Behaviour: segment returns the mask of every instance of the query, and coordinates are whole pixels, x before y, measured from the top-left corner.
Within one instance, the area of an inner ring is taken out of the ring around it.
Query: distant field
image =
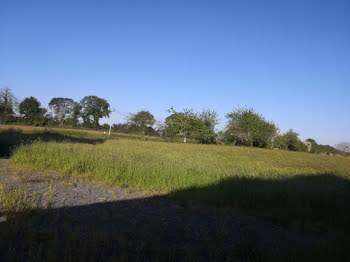
[[[30,130],[20,131],[3,129],[0,135],[0,142],[15,146],[15,151],[8,150],[13,164],[33,168],[55,170],[67,176],[79,176],[88,180],[101,181],[109,184],[162,192],[189,201],[232,207],[250,214],[268,219],[289,227],[308,226],[315,230],[350,231],[350,211],[348,207],[350,200],[350,158],[318,155],[311,154],[240,147],[171,143],[135,140],[120,136],[115,136],[107,140],[101,134],[76,131],[36,131]]]
[[[107,136],[107,132],[105,131],[98,130],[71,128],[61,127],[63,128],[57,127],[43,127],[37,126],[15,125],[0,125],[0,130],[16,129],[28,134],[35,132],[58,132],[62,134],[75,134],[78,136],[89,134],[92,137],[102,137],[106,138]],[[112,136],[117,137],[117,136],[128,137],[132,137],[141,138],[142,136],[135,134],[131,134],[119,133],[111,132]],[[157,137],[147,137],[150,139],[160,139]]]

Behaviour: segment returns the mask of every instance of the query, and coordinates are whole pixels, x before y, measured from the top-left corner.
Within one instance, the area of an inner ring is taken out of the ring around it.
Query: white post
[[[111,135],[111,124],[110,124],[108,136],[109,138]]]

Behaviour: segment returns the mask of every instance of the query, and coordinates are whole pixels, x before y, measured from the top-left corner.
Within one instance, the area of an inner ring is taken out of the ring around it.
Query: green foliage
[[[111,112],[109,103],[105,99],[97,97],[98,96],[85,96],[80,102],[80,114],[83,119],[84,123],[84,125],[89,127],[91,126],[97,128],[99,125],[99,119],[103,117],[107,117],[109,116]]]
[[[206,109],[199,113],[198,116],[206,127],[207,127],[207,131],[202,133],[201,138],[200,138],[202,143],[215,143],[216,134],[215,133],[215,127],[218,123],[218,115],[216,111],[208,109]]]
[[[43,108],[40,108],[41,104],[40,103],[35,97],[31,96],[26,98],[20,103],[19,107],[20,113],[24,115],[28,122],[32,124],[35,121],[33,120],[37,120],[45,114],[47,110]]]
[[[304,141],[310,142],[312,146],[311,145],[311,149],[310,153],[319,153],[319,146],[316,141],[317,140],[311,139],[313,138],[309,138]]]
[[[232,112],[227,114],[228,123],[226,127],[226,134],[229,140],[233,141],[234,144],[238,143],[243,144],[247,144],[251,146],[267,147],[271,144],[273,137],[277,134],[278,129],[274,123],[266,121],[263,116],[257,113],[251,108],[238,108]]]
[[[0,120],[4,123],[8,123],[11,118],[11,117],[14,112],[15,107],[17,102],[17,99],[9,88],[5,87],[5,88],[0,89]]]
[[[214,124],[213,119],[212,113],[208,113],[203,112],[202,115],[194,113],[193,110],[185,109],[184,108],[183,112],[178,112],[173,109],[168,110],[171,114],[165,121],[165,131],[164,129],[165,136],[172,137],[181,137],[183,142],[187,142],[187,139],[192,139],[200,143],[210,143],[214,141],[216,136],[213,129],[212,125]]]
[[[71,117],[66,119],[65,124],[68,125],[75,127],[77,127],[79,124],[79,118],[81,114],[82,105],[81,107],[80,103],[75,103],[73,108]]]
[[[319,144],[318,147],[318,153],[323,154],[339,154],[342,153],[333,147],[329,145],[323,145]]]
[[[274,138],[274,147],[277,148],[281,149],[282,150],[288,150],[288,148],[286,136],[282,135],[279,135]]]
[[[146,130],[150,127],[152,127],[155,123],[155,119],[153,115],[148,111],[141,111],[135,114],[130,114],[129,118],[128,119],[128,124],[137,131],[142,133],[145,137],[146,133]]]
[[[294,151],[307,152],[307,147],[299,138],[299,134],[292,129],[289,129],[287,132],[274,138],[274,146],[285,150]]]
[[[4,123],[10,122],[8,121],[10,120],[12,113],[13,115],[13,111],[10,105],[4,103],[0,103],[0,120]]]
[[[72,99],[68,98],[56,97],[54,98],[52,98],[49,104],[50,109],[52,109],[54,111],[56,119],[60,124],[61,125],[63,125],[65,119],[72,116],[73,111],[74,112],[75,103]]]

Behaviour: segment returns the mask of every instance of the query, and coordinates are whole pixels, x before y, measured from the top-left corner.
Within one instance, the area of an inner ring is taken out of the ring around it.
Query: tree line
[[[218,132],[214,129],[219,122],[217,111],[207,109],[200,112],[195,112],[191,109],[185,109],[180,112],[171,107],[168,111],[169,115],[164,121],[156,121],[155,117],[148,111],[144,110],[136,113],[130,113],[125,122],[112,125],[113,132],[136,133],[145,135],[157,136],[176,141],[210,144],[226,144],[279,149],[284,150],[309,152],[314,153],[332,153],[349,152],[350,148],[345,142],[338,144],[336,148],[326,145],[318,145],[316,141],[310,138],[305,141],[301,141],[298,133],[291,129],[281,135],[278,127],[275,123],[268,121],[260,114],[251,108],[237,108],[225,115],[227,121],[224,129]],[[0,93],[0,122],[5,123],[20,123],[41,126],[55,126],[80,127],[106,130],[110,126],[106,124],[101,126],[99,122],[101,118],[111,116],[111,107],[107,100],[93,95],[84,97],[78,102],[70,98],[60,97],[53,97],[46,108],[42,107],[37,98],[31,96],[19,101],[9,88],[1,88]]]

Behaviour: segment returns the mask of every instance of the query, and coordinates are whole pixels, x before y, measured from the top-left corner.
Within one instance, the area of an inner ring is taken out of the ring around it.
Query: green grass
[[[180,198],[194,204],[209,204],[220,207],[225,206],[293,228],[307,227],[315,231],[323,232],[328,231],[335,235],[332,241],[325,241],[319,250],[324,260],[336,260],[335,254],[342,258],[347,256],[346,238],[350,232],[350,211],[348,207],[350,202],[350,158],[240,147],[171,143],[152,141],[143,141],[147,138],[116,135],[107,140],[104,134],[73,131],[42,130],[38,131],[3,130],[0,134],[1,148],[15,165],[32,168],[57,171],[66,176],[76,176],[89,181],[99,181],[109,184],[165,193],[172,197]],[[13,192],[16,196],[4,198],[5,194],[0,192],[3,207],[8,206],[7,210],[16,210],[17,203],[19,208],[25,192]],[[24,207],[29,205],[24,202]]]
[[[72,175],[93,181],[100,181],[113,185],[125,186],[167,193],[178,198],[221,206],[229,206],[247,213],[270,219],[287,226],[311,226],[317,230],[340,229],[349,228],[350,210],[346,207],[350,200],[350,158],[328,156],[240,147],[156,142],[125,139],[111,139],[100,143],[40,142],[19,146],[13,153],[11,160],[15,164],[32,168],[56,170],[68,176]]]

